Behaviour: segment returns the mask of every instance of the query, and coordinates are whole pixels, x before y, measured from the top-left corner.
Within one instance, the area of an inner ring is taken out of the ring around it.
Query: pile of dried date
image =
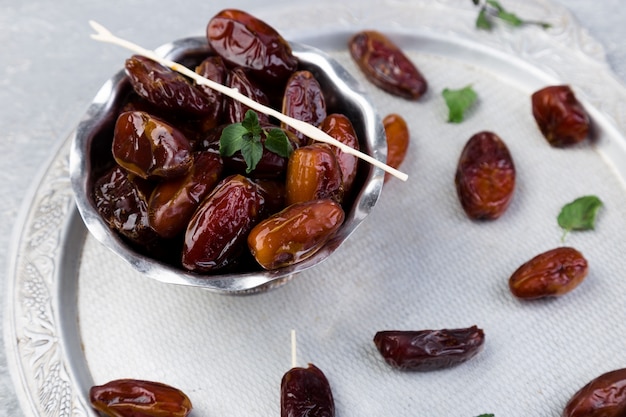
[[[312,143],[305,137],[282,127],[296,151],[288,158],[280,157],[266,149],[256,170],[245,172],[245,158],[221,156],[217,144],[225,123],[235,123],[245,119],[246,108],[237,102],[220,97],[218,93],[189,84],[187,80],[142,57],[132,57],[125,65],[136,92],[117,121],[113,152],[118,165],[100,180],[93,193],[110,225],[135,243],[150,247],[154,241],[183,235],[182,262],[187,269],[205,272],[231,265],[242,256],[240,241],[247,240],[257,261],[265,268],[275,268],[298,260],[295,248],[280,252],[286,240],[299,236],[305,248],[315,247],[332,233],[343,221],[341,199],[355,177],[356,160],[326,146]],[[241,11],[224,10],[209,21],[207,36],[214,53],[195,69],[205,77],[237,88],[260,102],[269,103],[278,95],[276,85],[284,86],[282,111],[321,127],[332,136],[352,146],[359,146],[354,131],[344,115],[326,115],[323,94],[311,73],[297,71],[287,43],[268,25]],[[506,211],[514,194],[516,171],[512,156],[501,137],[486,130],[473,135],[462,150],[454,179],[461,206],[471,220],[496,220]],[[376,332],[373,342],[386,363],[398,370],[427,371],[455,366],[477,356],[485,342],[484,330],[474,327],[454,329]],[[428,87],[425,78],[395,44],[379,32],[363,31],[350,38],[349,50],[368,80],[387,92],[412,100],[420,99]],[[118,380],[92,387],[89,397],[93,407],[111,416],[187,416],[192,407],[188,397],[177,389],[163,384],[137,380]],[[540,254],[518,268],[508,280],[512,295],[524,299],[563,295],[577,286],[587,275],[588,265],[582,254],[573,248],[561,247]],[[568,86],[550,86],[532,95],[532,111],[541,133],[552,146],[565,147],[584,140],[589,130],[589,117]],[[311,416],[334,416],[334,404],[330,384],[321,370],[311,364],[306,368],[295,367],[285,373],[281,382],[281,417]],[[622,369],[600,375],[577,392],[566,405],[562,417],[621,416],[626,413],[626,370]],[[409,130],[402,116],[393,114],[383,118],[388,144],[388,164],[397,168],[402,162],[409,146]],[[245,56],[233,46],[245,39],[267,46],[269,55],[257,54],[254,64],[244,68]],[[171,111],[174,125],[180,113],[195,116],[178,128],[166,120]],[[275,87],[266,92],[258,87],[259,79]],[[321,230],[320,236],[310,236],[308,230]],[[271,123],[270,119],[260,118],[262,127]],[[289,223],[303,225],[286,231]],[[176,103],[176,94],[185,99]]]

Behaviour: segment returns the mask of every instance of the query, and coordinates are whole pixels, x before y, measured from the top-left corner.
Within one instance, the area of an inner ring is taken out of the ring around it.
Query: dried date
[[[534,299],[552,296],[559,296],[571,291],[579,285],[588,274],[588,262],[580,252],[573,248],[567,247],[560,247],[541,253],[519,267],[512,275],[509,280],[510,290],[514,296],[523,299]]]
[[[254,81],[249,78],[243,68],[236,68],[230,72],[228,79],[228,86],[236,90],[240,93],[263,105],[269,105],[269,99],[266,93]],[[239,101],[229,98],[224,101],[225,105],[225,115],[227,123],[237,123],[243,121],[245,114],[250,108]],[[269,124],[269,117],[265,114],[261,113],[257,113],[260,124]]]
[[[462,151],[458,164],[455,177],[456,190],[461,204],[468,217],[477,220],[491,220],[499,218],[507,209],[512,199],[515,187],[516,173],[512,157],[505,143],[495,134],[491,132],[480,132],[471,137]]]
[[[257,224],[248,235],[248,246],[255,259],[265,269],[272,270],[299,262],[312,256],[333,236],[342,224],[345,218],[345,214],[341,206],[331,200],[321,199],[291,205]]]
[[[383,331],[377,332],[374,338],[374,343],[386,362],[391,366],[400,370],[421,371],[428,371],[450,367],[469,360],[482,350],[484,342],[484,331],[475,326],[467,328],[434,330],[402,331]]]
[[[589,382],[573,395],[566,405],[561,415],[563,417],[621,417],[626,415],[626,369],[619,369],[602,374]]]
[[[298,62],[286,40],[271,26],[257,18],[241,10],[226,9],[213,16],[207,26],[207,38],[212,49],[232,67],[241,67],[247,69],[256,77],[272,83],[283,83],[296,70]]]
[[[111,417],[186,417],[192,410],[191,400],[181,390],[165,384],[149,381],[130,379],[120,379],[111,381],[103,385],[91,387],[89,391],[89,400],[95,409]]]
[[[354,149],[359,150],[359,144],[357,136],[351,121],[344,114],[331,114],[326,117],[322,123],[320,129],[338,141]],[[356,177],[358,168],[358,157],[344,152],[339,147],[333,147],[332,149],[336,157],[341,171],[344,194],[349,192]]]
[[[570,87],[566,85],[546,87],[533,93],[532,98],[532,112],[539,128],[543,135],[550,145],[557,147],[566,147],[583,141],[588,136],[590,125],[590,120],[583,106],[576,98],[574,93]]]
[[[281,381],[281,417],[334,417],[335,413],[335,408],[334,401],[330,385],[326,377],[322,371],[313,364],[309,364],[307,368],[296,367],[291,369],[285,373]]]
[[[412,100],[416,100],[423,96],[427,90],[427,81],[411,60],[405,55],[401,49],[386,36],[376,31],[363,31],[354,35],[349,41],[349,49],[352,57],[366,77],[376,86],[392,94]]]
[[[186,174],[191,167],[193,161],[191,144],[179,130],[162,120],[140,111],[132,111],[119,114],[115,126],[112,147],[113,156],[118,164],[128,171],[146,179],[151,177],[174,178]]]
[[[387,165],[397,169],[405,159],[409,147],[410,137],[408,126],[403,117],[397,114],[389,114],[383,118],[383,124],[386,136],[387,146],[387,157],[386,161]],[[391,180],[392,175],[386,172],[385,177],[385,181]]]
[[[320,125],[326,117],[326,105],[323,92],[319,83],[310,71],[302,70],[293,73],[288,80],[283,97],[282,106],[282,113],[298,120],[304,121],[316,127]],[[301,145],[309,144],[311,140],[302,133],[290,127],[283,123],[282,127],[287,130],[291,131],[298,138]]]

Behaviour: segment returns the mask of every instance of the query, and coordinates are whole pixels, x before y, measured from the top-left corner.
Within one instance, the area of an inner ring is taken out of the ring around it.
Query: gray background
[[[205,26],[208,18],[224,7],[243,8],[252,11],[259,8],[259,2],[247,1],[214,2],[205,1],[184,3],[139,0],[121,1],[32,1],[0,0],[0,196],[0,271],[7,271],[11,261],[11,245],[13,230],[27,191],[48,161],[51,151],[73,128],[102,83],[109,75],[118,70],[128,53],[120,49],[99,47],[86,36],[90,33],[86,20],[93,19],[103,22],[115,33],[129,38],[146,47],[155,47],[167,40],[198,34],[198,29]],[[623,23],[626,13],[621,0],[552,0],[566,6],[591,35],[604,45],[608,62],[621,80],[626,83],[626,46],[622,43],[626,36],[626,27]],[[22,415],[8,370],[4,350],[0,348],[0,416],[18,417]],[[159,26],[160,40],[151,38],[155,26]],[[501,1],[514,12],[516,1]],[[6,286],[5,280],[0,280],[0,292],[4,294]],[[274,0],[273,4],[288,4],[287,0]],[[150,26],[152,30],[143,32],[137,28]]]

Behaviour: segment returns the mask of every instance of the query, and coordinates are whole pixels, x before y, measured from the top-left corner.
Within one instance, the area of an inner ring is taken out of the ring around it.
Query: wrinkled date
[[[155,177],[172,178],[184,175],[190,168],[193,162],[191,145],[184,135],[179,130],[165,122],[144,112],[136,111],[132,111],[119,114],[115,127],[112,148],[113,155],[117,163],[128,171],[144,178]]]
[[[578,101],[570,87],[565,85],[546,87],[536,92],[532,96],[532,112],[535,119],[540,130],[551,146],[558,147],[564,147],[578,143],[585,139],[589,132],[590,120],[582,104]]]
[[[345,214],[341,206],[331,200],[324,199],[305,202],[292,205],[262,221],[253,228],[248,237],[248,245],[251,252],[259,264],[264,268],[270,270],[290,265],[308,258],[312,255],[331,238],[344,221]]]
[[[318,199],[330,198],[338,202],[342,202],[343,192],[342,173],[336,155],[329,145],[318,143],[295,149],[289,159],[286,177],[286,205]]]
[[[383,118],[383,124],[386,136],[387,146],[387,157],[386,164],[397,169],[404,160],[408,149],[410,138],[409,130],[406,121],[399,114],[389,114]],[[385,181],[388,181],[392,177],[390,173],[385,173]]]
[[[412,100],[418,99],[427,91],[427,83],[424,77],[402,50],[383,34],[375,31],[363,31],[354,35],[349,41],[349,49],[352,57],[366,77],[376,86],[392,94]]]
[[[205,272],[225,267],[232,263],[245,248],[245,244],[248,233],[258,221],[261,202],[257,187],[250,179],[240,175],[234,175],[223,180],[203,202],[190,221],[185,234],[182,258],[183,266],[192,271]]]
[[[166,384],[148,381],[129,379],[112,380],[104,385],[90,387],[89,395],[90,402],[95,409],[111,417],[185,417],[192,411],[192,405],[190,400],[182,391]]]
[[[455,177],[455,184],[460,202],[468,217],[477,220],[491,220],[499,218],[507,209],[513,196],[515,186],[516,172],[512,157],[505,143],[495,134],[491,132],[480,132],[470,138],[463,150],[459,160]]]
[[[307,368],[296,367],[291,369],[285,373],[281,381],[281,417],[333,417],[335,413],[334,401],[329,382],[323,372],[313,364],[309,364]]]
[[[338,141],[354,149],[359,150],[359,144],[357,136],[353,126],[349,119],[344,114],[331,114],[326,117],[322,123],[320,129]],[[358,166],[358,158],[341,150],[339,147],[333,147],[332,149],[336,156],[342,174],[343,190],[345,195],[349,192],[356,177]]]
[[[581,388],[567,403],[561,415],[563,417],[621,417],[626,415],[626,369],[620,369],[608,372],[597,377]]]
[[[484,331],[475,326],[467,328],[454,329],[407,331],[379,331],[374,338],[374,343],[386,362],[391,366],[400,370],[421,371],[428,371],[450,367],[466,361],[472,358],[482,349],[484,342]]]
[[[319,83],[310,71],[303,70],[294,72],[288,80],[283,97],[282,108],[282,113],[295,119],[304,121],[316,127],[320,125],[326,117],[326,105],[323,92]],[[305,137],[302,133],[290,127],[283,123],[282,127],[294,133],[299,140],[300,145],[305,145],[309,143],[310,139]]]
[[[522,265],[513,273],[509,280],[509,286],[513,295],[522,299],[533,299],[551,296],[559,296],[571,291],[579,285],[588,274],[588,263],[581,253],[575,249],[568,247],[559,247],[538,255]]]
[[[284,38],[270,26],[253,16],[240,10],[226,9],[215,15],[209,22],[207,26],[207,38],[212,49],[230,65],[234,67],[239,66],[248,70],[257,77],[273,83],[285,81],[297,69],[297,60],[293,54],[291,48]]]
[[[248,76],[243,68],[239,67],[232,70],[229,77],[228,86],[237,90],[245,96],[250,98],[255,101],[264,105],[269,105],[269,99],[266,93],[252,80]],[[235,123],[240,122],[244,119],[245,113],[251,108],[236,100],[227,97],[225,101],[225,108],[226,118],[228,123]],[[265,124],[269,124],[269,117],[262,113],[257,115],[260,123]]]

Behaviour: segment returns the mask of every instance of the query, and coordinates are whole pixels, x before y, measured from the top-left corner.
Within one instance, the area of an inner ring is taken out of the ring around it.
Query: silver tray
[[[376,209],[335,256],[279,289],[250,297],[229,297],[145,279],[88,235],[74,207],[68,175],[69,140],[62,141],[24,209],[9,272],[5,337],[11,370],[26,416],[95,416],[86,397],[90,385],[124,377],[162,381],[186,391],[194,404],[194,416],[279,415],[279,380],[290,365],[290,329],[298,332],[298,357],[300,366],[312,361],[325,372],[333,388],[338,415],[469,416],[492,413],[498,416],[559,415],[566,401],[583,383],[604,372],[626,366],[622,352],[626,337],[625,217],[626,192],[626,91],[605,65],[600,47],[562,9],[542,0],[520,3],[518,13],[538,20],[547,17],[555,27],[549,31],[531,27],[516,29],[501,27],[490,34],[474,30],[475,8],[450,1],[393,2],[365,11],[349,3],[305,5],[257,13],[291,39],[323,48],[358,76],[345,48],[347,38],[359,28],[377,28],[393,37],[412,57],[430,82],[430,92],[416,104],[391,97],[370,86],[370,93],[382,114],[398,112],[408,119],[413,137],[409,155],[401,168],[411,176],[406,184],[394,179],[386,184]],[[605,202],[594,231],[568,234],[565,243],[581,250],[590,262],[590,274],[579,288],[559,299],[525,303],[512,299],[506,281],[515,268],[535,254],[562,244],[556,217],[562,205],[584,194],[596,194]],[[453,176],[460,149],[473,133],[489,129],[499,134],[509,146],[518,170],[518,187],[512,204],[502,219],[487,223],[470,222],[461,211],[454,189]],[[475,324],[486,331],[486,346],[481,354],[462,366],[430,373],[397,373],[382,362],[371,341],[376,330],[466,327]],[[595,140],[565,151],[550,148],[538,132],[530,113],[529,95],[543,85],[570,83],[593,117]],[[462,125],[449,125],[440,90],[472,84],[481,97]],[[303,22],[298,32],[286,25],[297,17]]]

